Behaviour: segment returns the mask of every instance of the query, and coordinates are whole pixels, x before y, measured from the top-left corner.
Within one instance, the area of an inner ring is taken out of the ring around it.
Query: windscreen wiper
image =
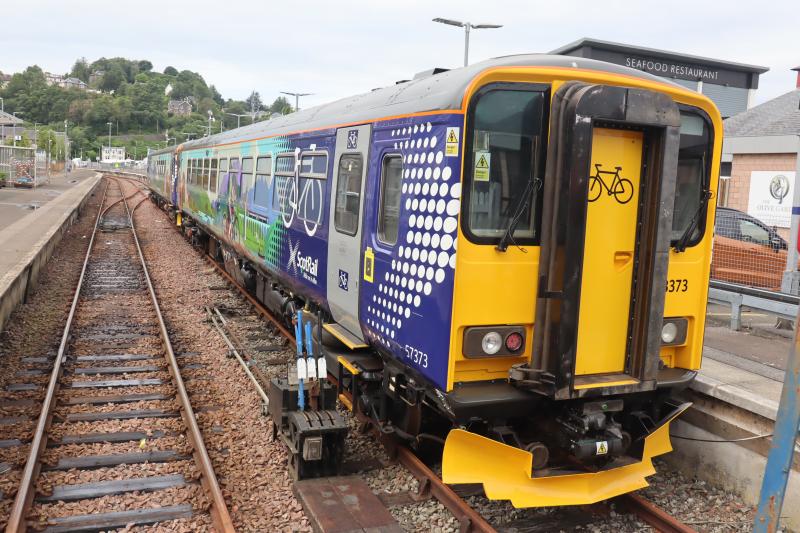
[[[712,191],[707,189],[702,192],[701,202],[696,212],[692,218],[688,226],[681,237],[676,243],[674,247],[676,252],[684,252],[689,241],[699,223],[700,216],[704,211],[712,195]]]
[[[513,240],[513,234],[524,212],[526,205],[526,199],[530,198],[532,208],[533,197],[532,193],[535,186],[538,188],[541,184],[541,180],[537,178],[531,178],[528,182],[519,202],[516,207],[514,213],[511,218],[508,226],[503,236],[495,248],[499,251],[504,252],[507,250],[509,242]]]

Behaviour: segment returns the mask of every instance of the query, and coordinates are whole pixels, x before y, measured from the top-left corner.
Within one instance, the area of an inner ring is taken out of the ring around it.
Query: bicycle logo
[[[323,211],[323,197],[322,180],[310,178],[306,178],[301,188],[299,173],[299,159],[295,166],[295,171],[293,175],[288,177],[283,187],[283,193],[281,201],[281,216],[285,227],[290,228],[296,217],[302,220],[307,235],[313,237],[322,221]]]
[[[614,172],[601,170],[602,164],[595,164],[596,174],[590,177],[589,184],[588,201],[593,202],[599,199],[604,188],[608,196],[613,196],[616,201],[621,204],[625,204],[632,199],[634,190],[632,182],[626,178],[621,178],[620,173],[623,167],[617,166]],[[608,185],[603,178],[602,175],[609,175],[614,176],[610,185]]]

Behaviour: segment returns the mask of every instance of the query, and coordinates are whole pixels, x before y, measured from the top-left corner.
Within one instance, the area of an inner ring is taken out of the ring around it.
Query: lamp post
[[[283,94],[296,97],[295,98],[295,112],[300,110],[299,109],[299,97],[303,96],[312,95],[315,93],[305,93],[287,92],[281,91],[281,94]]]
[[[16,123],[14,120],[12,123],[12,131],[13,141],[12,143],[15,148],[16,146]],[[23,114],[22,112],[16,111],[12,113],[12,115],[15,119],[17,114]]]
[[[108,139],[108,157],[110,157],[111,151],[110,153],[111,143],[111,132],[113,123],[109,121],[107,124],[109,128]]]
[[[240,121],[241,117],[250,116],[249,114],[239,114],[227,112],[224,114],[237,117],[237,128],[241,127],[240,126]]]
[[[208,113],[208,131],[207,136],[211,137],[212,131],[212,124],[215,120],[213,113],[211,109],[209,109],[207,113]]]
[[[4,123],[4,122],[0,123],[0,144],[5,144],[5,140]],[[0,117],[5,114],[4,109],[4,100],[1,96],[0,99]]]
[[[469,46],[469,38],[471,29],[490,29],[501,28],[503,25],[491,24],[473,24],[469,22],[463,22],[450,19],[438,18],[434,18],[433,21],[435,22],[464,28],[465,32],[464,62],[464,66],[468,66]]]

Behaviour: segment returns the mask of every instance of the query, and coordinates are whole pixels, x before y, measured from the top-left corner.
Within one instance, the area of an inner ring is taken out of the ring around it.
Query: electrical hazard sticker
[[[371,247],[367,247],[364,256],[364,271],[363,276],[364,280],[369,282],[373,282],[374,278],[374,252]]]
[[[608,454],[608,442],[606,441],[598,441],[594,444],[596,444],[596,455],[604,455]]]
[[[489,151],[475,151],[474,176],[474,181],[490,181],[491,154]]]
[[[459,152],[460,127],[448,127],[446,131],[445,142],[446,140],[445,156],[450,157],[457,157]]]

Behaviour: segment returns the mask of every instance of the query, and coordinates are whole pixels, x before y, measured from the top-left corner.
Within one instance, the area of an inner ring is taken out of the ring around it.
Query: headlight
[[[524,354],[526,333],[525,326],[517,325],[488,325],[486,326],[472,326],[465,328],[464,333],[462,349],[463,356],[468,359],[473,358],[500,357],[506,356],[519,357]]]
[[[687,338],[688,324],[688,319],[683,317],[667,318],[665,317],[663,321],[661,333],[661,342],[662,346],[675,346],[684,344]]]
[[[500,349],[502,345],[502,339],[499,333],[493,331],[484,335],[484,336],[481,342],[481,345],[484,352],[489,355],[493,355],[497,353]]]
[[[678,332],[678,328],[676,324],[671,322],[668,322],[663,325],[661,335],[662,342],[665,344],[670,344],[674,342],[677,336]]]

